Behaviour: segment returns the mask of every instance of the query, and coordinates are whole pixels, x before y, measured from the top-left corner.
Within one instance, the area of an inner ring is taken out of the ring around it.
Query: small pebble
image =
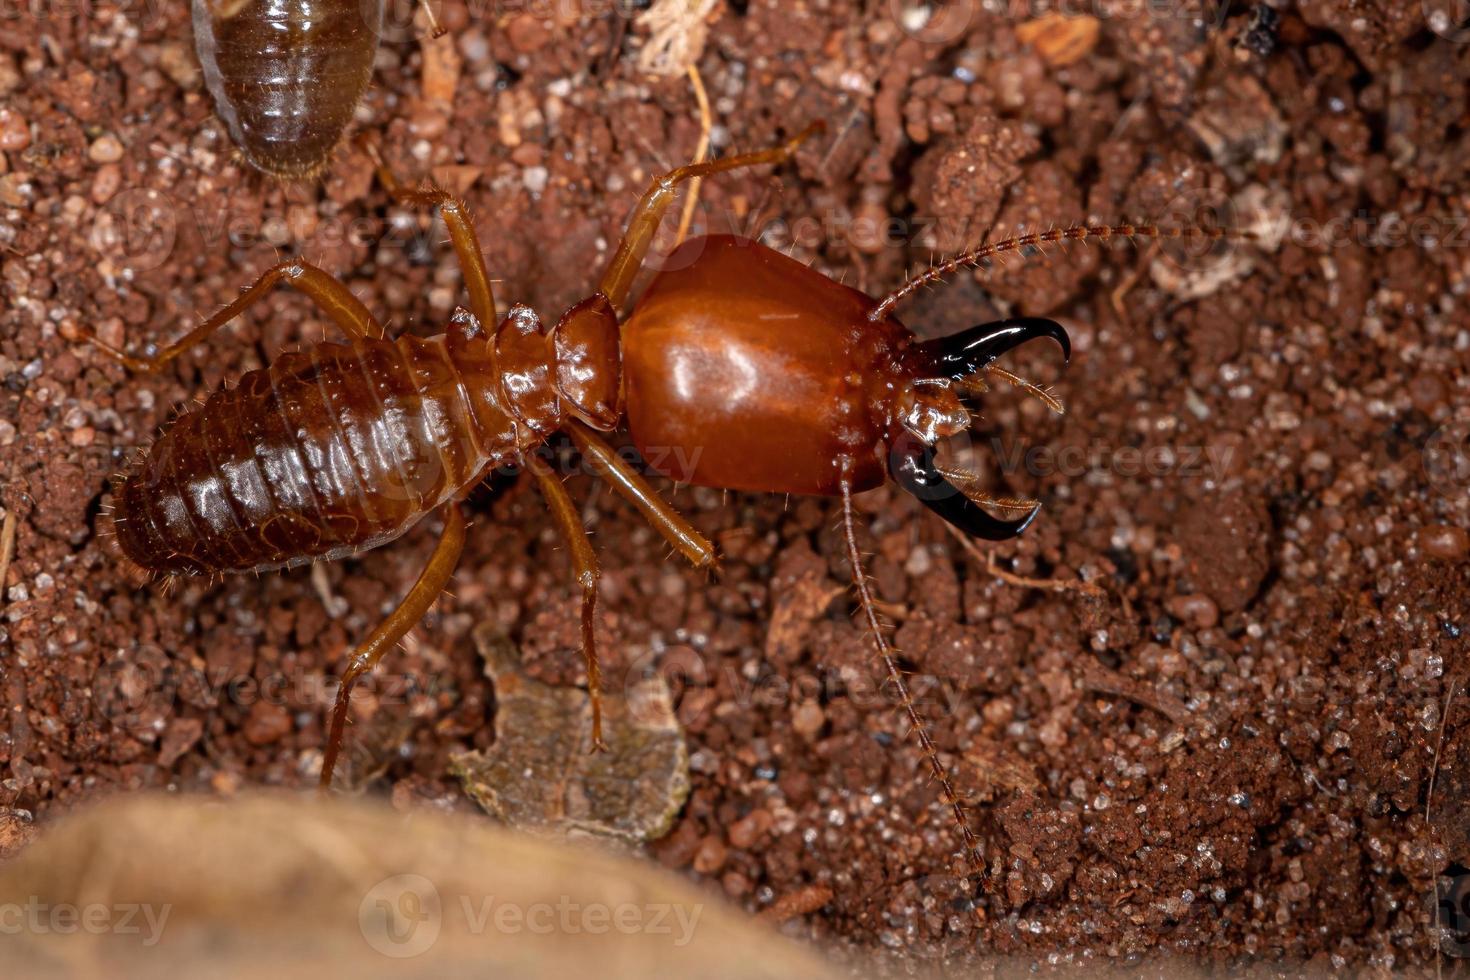
[[[542,48],[551,37],[541,17],[526,13],[512,18],[506,29],[506,36],[513,49],[519,53],[530,54]]]
[[[90,193],[92,201],[99,206],[105,204],[113,198],[119,189],[122,181],[122,171],[117,163],[109,163],[100,167],[94,176]]]
[[[416,137],[432,141],[438,141],[448,129],[448,118],[445,113],[425,103],[417,103],[410,117],[409,124],[411,133]]]
[[[712,874],[717,872],[724,866],[729,850],[717,834],[711,834],[702,841],[694,856],[693,865],[694,870],[702,874]]]
[[[511,161],[524,168],[540,166],[544,165],[545,155],[542,147],[533,143],[526,143],[516,148],[511,154]]]
[[[247,741],[254,745],[265,745],[277,741],[291,731],[292,723],[290,715],[284,707],[266,702],[261,700],[254,705],[243,727],[243,733]]]
[[[737,871],[731,871],[722,877],[721,883],[728,896],[737,899],[749,893],[752,887],[752,883],[748,877]]]
[[[864,201],[857,208],[847,233],[848,243],[859,252],[866,255],[880,254],[891,245],[887,237],[890,232],[891,215],[882,202]]]
[[[1431,416],[1448,398],[1447,386],[1442,378],[1432,373],[1422,372],[1411,381],[1408,387],[1410,399],[1415,408]]]
[[[34,193],[34,189],[30,183],[27,176],[19,173],[10,173],[0,178],[0,203],[8,207],[23,207]]]
[[[121,349],[125,342],[125,328],[122,319],[117,317],[111,317],[96,325],[96,336],[104,343],[117,349]]]
[[[531,194],[541,194],[545,189],[549,179],[549,173],[547,167],[529,167],[523,173],[523,184]]]
[[[116,137],[110,134],[104,134],[92,142],[89,148],[88,155],[93,162],[100,164],[115,163],[123,157],[124,147]]]
[[[11,108],[0,108],[0,151],[14,151],[26,149],[31,143],[29,122],[22,116]]]
[[[50,378],[65,383],[70,383],[79,376],[81,369],[81,361],[73,352],[67,351],[50,361],[47,373]],[[66,414],[64,422],[68,428],[74,429],[85,423],[86,415],[78,406],[73,406]],[[67,325],[64,321],[57,330],[65,336],[65,329]]]
[[[231,771],[219,771],[209,779],[211,787],[215,793],[221,796],[232,796],[238,792],[243,782],[243,778],[239,773]]]
[[[490,59],[491,50],[488,41],[484,34],[478,30],[470,29],[457,34],[459,49],[466,61],[476,65],[485,63]]]
[[[8,54],[0,53],[0,96],[8,95],[17,89],[22,81],[22,77],[12,57]]]
[[[806,701],[799,705],[793,713],[792,726],[797,733],[808,738],[818,734],[825,722],[825,715],[821,705],[814,701]]]
[[[1217,625],[1219,618],[1219,609],[1215,602],[1205,595],[1197,595],[1173,596],[1165,606],[1171,615],[1197,629],[1207,629]]]
[[[167,41],[160,46],[159,64],[163,71],[177,86],[186,91],[191,91],[198,88],[200,83],[200,71],[196,62],[196,57],[190,46],[178,41]]]
[[[748,850],[758,843],[773,823],[773,819],[770,813],[762,808],[752,812],[731,826],[728,832],[730,844],[741,850]]]
[[[1470,537],[1463,528],[1445,524],[1436,524],[1421,528],[1418,533],[1419,545],[1428,557],[1446,560],[1458,560],[1464,558],[1470,550]]]

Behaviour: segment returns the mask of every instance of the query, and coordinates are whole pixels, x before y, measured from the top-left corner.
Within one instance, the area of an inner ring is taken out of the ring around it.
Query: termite
[[[960,798],[912,699],[875,607],[857,541],[852,497],[891,478],[965,535],[999,541],[1020,534],[1038,514],[1040,503],[985,495],[975,474],[939,465],[935,448],[972,422],[968,402],[992,375],[1061,407],[1050,395],[992,363],[1022,343],[1048,338],[1070,357],[1067,332],[1053,320],[1016,317],[922,343],[894,314],[913,291],[995,255],[1083,239],[1225,237],[1219,230],[1132,225],[1082,226],[1028,234],[970,249],[911,278],[880,299],[843,285],[754,240],[724,236],[691,239],[632,303],[635,282],[670,203],[685,181],[789,159],[820,123],[775,148],[682,167],[651,180],[593,294],[569,308],[550,328],[524,305],[501,314],[466,206],[435,186],[409,190],[377,159],[380,181],[403,204],[439,209],[463,272],[470,308],[438,336],[393,338],[344,284],[300,258],[271,267],[231,303],[151,358],[135,358],[89,337],[97,347],[132,370],[155,372],[285,283],[303,291],[348,338],[282,356],[176,418],[142,458],[117,478],[101,530],[129,568],[143,578],[274,569],[351,555],[395,539],[431,512],[444,522],[437,546],[405,599],[350,656],[336,699],[319,781],[328,788],[341,747],[352,687],[422,618],[450,579],[466,537],[461,502],[492,469],[518,462],[535,478],[567,543],[581,593],[581,639],[591,697],[593,746],[601,747],[601,681],[593,630],[600,567],[577,509],[558,476],[535,453],[555,432],[567,434],[597,475],[611,483],[694,567],[712,568],[717,552],[602,436],[625,418],[633,443],[651,459],[654,446],[689,464],[663,467],[664,474],[686,483],[762,492],[839,496],[845,544],[863,620],[956,822],[972,869],[983,878],[984,862]]]
[[[319,173],[342,138],[369,83],[379,43],[387,0],[192,0],[192,18],[196,51],[202,67],[205,84],[235,145],[250,164],[270,176],[286,180],[311,178]],[[434,36],[443,34],[425,0],[422,4]]]

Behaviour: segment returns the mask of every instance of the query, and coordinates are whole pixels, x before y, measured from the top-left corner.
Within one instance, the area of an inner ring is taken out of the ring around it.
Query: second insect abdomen
[[[237,387],[216,393],[202,406],[178,418],[116,489],[114,521],[116,538],[123,555],[147,571],[167,574],[268,569],[341,556],[379,545],[403,533],[428,511],[459,493],[487,464],[494,449],[464,398],[461,377],[439,341],[408,340],[350,345],[323,345],[278,359],[270,368],[245,375]]]
[[[233,140],[253,165],[268,173],[288,179],[309,176],[320,170],[351,120],[356,106],[370,80],[383,16],[383,0],[193,0],[193,17],[196,47],[208,87]]]

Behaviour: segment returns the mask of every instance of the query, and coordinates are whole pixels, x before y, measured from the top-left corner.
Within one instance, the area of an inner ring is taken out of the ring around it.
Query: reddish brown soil
[[[1041,350],[1012,366],[1055,384],[1066,418],[1006,390],[992,395],[975,441],[978,461],[1005,461],[995,485],[1047,502],[1032,531],[992,550],[1003,571],[1099,584],[1103,599],[1001,583],[914,502],[886,489],[860,498],[873,573],[941,750],[956,768],[994,867],[979,928],[955,879],[957,836],[851,615],[834,502],[679,490],[674,499],[727,556],[717,583],[681,567],[628,507],[582,475],[572,479],[602,553],[610,684],[647,656],[694,677],[681,696],[694,765],[694,793],[674,831],[650,853],[756,911],[776,905],[788,931],[864,955],[962,960],[993,951],[1064,962],[1175,954],[1217,963],[1247,957],[1387,968],[1433,968],[1435,875],[1447,894],[1445,953],[1464,955],[1470,835],[1470,706],[1466,706],[1468,353],[1470,42],[1432,2],[1311,0],[1270,19],[1244,5],[1097,3],[1101,32],[1071,65],[1055,66],[1017,38],[1026,17],[979,13],[908,34],[891,3],[726,3],[699,64],[715,107],[717,151],[764,145],[815,117],[832,127],[793,167],[707,183],[700,226],[755,234],[877,293],[939,248],[1054,222],[1182,217],[1234,197],[1233,220],[1286,219],[1292,232],[1278,247],[1234,249],[1232,278],[1209,278],[1209,259],[1113,247],[1069,251],[925,295],[904,314],[924,334],[946,333],[1010,308],[1064,318],[1079,350],[1065,374]],[[341,657],[409,584],[431,546],[432,530],[318,572],[187,583],[173,594],[130,588],[93,533],[107,477],[185,401],[325,332],[301,297],[282,293],[157,379],[131,377],[72,340],[88,328],[132,349],[177,334],[285,252],[318,261],[396,326],[433,333],[456,304],[459,276],[438,229],[387,202],[360,153],[343,149],[320,184],[280,187],[240,169],[199,80],[183,5],[38,4],[14,6],[0,35],[0,502],[19,522],[0,612],[0,849],[13,850],[71,808],[108,794],[164,787],[226,795],[257,785],[310,786]],[[551,315],[586,293],[647,176],[688,158],[699,129],[687,81],[644,78],[633,61],[646,33],[598,4],[556,20],[535,4],[465,5],[442,10],[462,63],[450,110],[425,95],[422,47],[407,33],[388,39],[360,116],[404,173],[436,175],[470,203],[499,292]],[[475,521],[452,595],[386,664],[357,711],[355,775],[399,806],[467,807],[445,759],[492,736],[493,693],[468,638],[478,622],[500,622],[542,680],[579,679],[572,576],[541,500],[508,479],[471,499]],[[1402,221],[1436,239],[1405,240]]]

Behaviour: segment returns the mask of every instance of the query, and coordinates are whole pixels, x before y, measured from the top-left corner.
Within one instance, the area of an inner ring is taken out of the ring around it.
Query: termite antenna
[[[967,860],[977,878],[977,885],[982,884],[987,877],[978,839],[970,827],[961,802],[948,771],[939,757],[938,750],[918,710],[879,619],[868,583],[854,527],[851,485],[845,477],[841,482],[843,528],[848,557],[860,605],[875,647],[898,694],[903,708],[918,739],[934,779],[940,785],[942,798],[951,811],[963,842]],[[972,905],[977,921],[984,923],[985,911],[978,901]]]
[[[1163,227],[1155,225],[1116,224],[1112,225],[1082,225],[1036,232],[984,244],[958,254],[911,278],[884,298],[868,313],[869,321],[877,322],[886,319],[900,302],[919,289],[962,269],[974,267],[991,258],[1031,249],[1040,249],[1042,245],[1057,242],[1084,241],[1106,242],[1114,238],[1145,238],[1162,241],[1177,240],[1214,242],[1221,241],[1257,241],[1257,236],[1251,231],[1201,226]]]

